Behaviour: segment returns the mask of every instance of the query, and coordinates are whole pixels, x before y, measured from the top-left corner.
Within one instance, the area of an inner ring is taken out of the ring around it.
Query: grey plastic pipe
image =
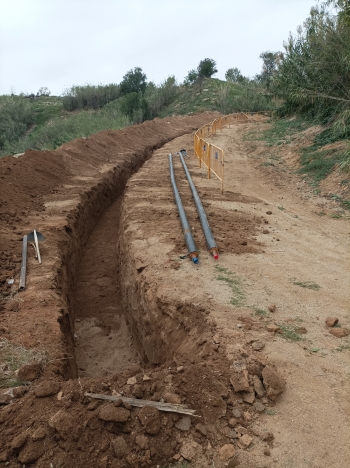
[[[192,193],[197,209],[198,214],[200,219],[203,231],[207,242],[208,248],[210,252],[213,256],[216,261],[219,257],[218,253],[218,249],[210,228],[208,220],[196,188],[193,182],[185,161],[183,155],[183,149],[179,153],[182,164],[186,174],[187,179],[189,183]]]
[[[184,235],[186,244],[191,260],[196,264],[200,263],[199,262],[197,249],[191,231],[180,196],[175,179],[174,170],[173,165],[172,154],[169,154],[170,177],[174,195]]]
[[[27,236],[26,234],[23,238],[22,255],[22,261],[21,266],[20,279],[19,290],[21,291],[25,289],[26,283],[26,272],[27,252]]]

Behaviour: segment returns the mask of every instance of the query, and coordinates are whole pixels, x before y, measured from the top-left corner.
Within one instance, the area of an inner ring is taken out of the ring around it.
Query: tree
[[[227,70],[225,74],[226,81],[238,83],[242,83],[246,81],[247,79],[242,75],[240,70],[237,68],[231,68]]]
[[[120,91],[121,95],[125,95],[131,93],[136,93],[140,92],[144,94],[147,84],[146,79],[147,81],[147,76],[143,72],[140,67],[136,67],[132,69],[125,74],[121,83],[120,84]]]
[[[42,87],[38,90],[37,94],[38,98],[40,96],[50,96],[51,93],[47,87]]]
[[[196,70],[193,69],[189,71],[187,76],[185,78],[184,83],[187,84],[191,84],[195,82],[198,78],[198,74]]]
[[[197,68],[198,77],[201,78],[209,78],[218,71],[216,68],[216,62],[212,59],[207,58],[205,59],[200,61],[200,62]]]
[[[277,67],[281,60],[283,56],[281,52],[275,52],[267,51],[261,53],[259,57],[263,60],[262,72],[259,78],[263,82],[265,82],[269,91],[273,77],[274,73],[277,69]]]

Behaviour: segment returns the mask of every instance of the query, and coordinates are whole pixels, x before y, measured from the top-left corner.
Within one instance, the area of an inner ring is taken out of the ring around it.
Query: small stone
[[[159,411],[155,408],[150,406],[146,406],[141,409],[138,415],[139,419],[141,423],[144,427],[146,432],[153,435],[158,434],[161,426],[160,416]]]
[[[196,449],[198,446],[198,444],[194,442],[187,441],[183,443],[183,444],[180,451],[181,456],[188,461],[192,461],[196,454]]]
[[[62,400],[63,392],[61,391],[59,391],[57,395],[57,400],[60,401]]]
[[[41,372],[42,368],[42,364],[38,362],[33,362],[33,363],[25,365],[19,368],[18,373],[18,378],[23,381],[32,381],[38,378]]]
[[[271,215],[272,215],[272,210],[271,212],[270,210],[266,212],[266,214]]]
[[[185,416],[181,418],[175,425],[176,428],[182,431],[188,431],[190,428],[191,424],[191,420],[189,416]]]
[[[274,313],[276,310],[276,306],[277,305],[273,304],[269,306],[268,309],[271,313]]]
[[[261,232],[264,234],[268,234],[269,232],[269,230],[265,229]]]
[[[139,384],[135,384],[132,391],[132,395],[136,398],[141,399],[143,398],[143,386]]]
[[[230,382],[236,392],[243,391],[249,391],[248,371],[245,369],[239,369],[239,370],[232,372],[230,378]]]
[[[251,392],[244,392],[243,395],[243,399],[246,403],[253,404],[255,400],[255,395],[254,391],[249,391]]]
[[[329,327],[333,327],[334,325],[338,324],[339,320],[338,318],[334,317],[327,317],[325,321],[327,326]]]
[[[241,435],[246,434],[250,433],[249,432],[248,429],[244,428],[246,427],[240,426],[236,426],[235,429],[235,431]]]
[[[267,395],[272,401],[276,400],[277,396],[282,393],[285,389],[285,383],[281,376],[279,375],[277,371],[270,366],[266,366],[262,372],[263,382],[266,389]]]
[[[142,380],[145,381],[150,381],[151,379],[149,376],[145,375],[144,375]]]
[[[146,436],[142,435],[138,435],[135,440],[136,444],[142,449],[145,450],[149,448],[149,440]]]
[[[173,404],[180,404],[181,402],[181,397],[174,393],[168,392],[164,394],[163,398],[165,402]]]
[[[254,404],[254,408],[257,412],[261,413],[265,411],[265,407],[262,403],[258,402],[255,402]]]
[[[132,405],[126,401],[122,401],[123,406],[126,410],[131,411],[132,409]]]
[[[225,436],[231,439],[237,439],[238,437],[237,433],[234,430],[227,427],[224,430],[224,432]]]
[[[262,398],[266,392],[264,387],[260,379],[257,375],[254,375],[253,378],[254,391],[259,398]]]
[[[138,382],[137,381],[136,377],[132,377],[127,380],[127,385],[134,385]]]
[[[238,419],[241,418],[242,414],[240,409],[236,408],[232,410],[232,413],[234,417]]]
[[[107,422],[126,422],[129,418],[130,415],[130,411],[122,407],[116,407],[112,404],[109,404],[102,406],[100,410],[98,415],[99,419],[100,419]]]
[[[255,351],[259,351],[263,349],[265,346],[265,344],[259,341],[255,341],[257,342],[252,343],[252,347]]]
[[[266,456],[270,456],[271,454],[270,450],[269,449],[265,449],[264,451],[264,455]]]
[[[243,414],[244,418],[245,421],[250,422],[252,418],[251,414],[247,411],[246,410]]]
[[[349,335],[349,332],[347,330],[340,328],[331,328],[330,330],[329,328],[329,333],[330,333],[334,336],[338,338],[341,338]]]
[[[228,422],[228,426],[232,428],[234,428],[238,423],[236,419],[234,418],[230,418]]]
[[[184,372],[184,366],[178,366],[177,368],[177,372],[180,373]]]
[[[276,325],[272,325],[274,324],[270,325],[269,325],[266,327],[267,331],[274,333],[279,332],[280,330],[280,328]]]
[[[244,434],[239,440],[240,444],[245,448],[248,448],[250,445],[253,439],[248,434]]]
[[[122,436],[120,436],[115,439],[111,441],[111,446],[115,457],[117,458],[121,458],[128,453],[128,446],[125,440]]]
[[[45,381],[41,383],[34,389],[36,396],[40,398],[54,395],[58,393],[60,389],[60,383],[59,383],[55,381]]]
[[[102,402],[97,400],[94,400],[90,402],[87,406],[87,410],[89,411],[93,411],[99,407],[100,405],[101,407]]]
[[[205,425],[200,423],[198,423],[195,427],[195,428],[201,435],[206,436],[207,436],[207,429]]]
[[[39,427],[39,428],[35,430],[31,437],[33,441],[41,440],[45,438],[47,434],[47,432],[45,428],[43,427]]]
[[[224,444],[219,450],[219,456],[221,461],[226,462],[236,454],[236,451],[234,445],[230,444]]]

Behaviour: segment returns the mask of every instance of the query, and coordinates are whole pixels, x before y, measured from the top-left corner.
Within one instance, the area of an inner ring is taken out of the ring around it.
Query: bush
[[[23,96],[2,96],[0,102],[0,149],[4,148],[6,144],[14,142],[23,136],[27,130],[35,121],[35,114],[33,108],[28,100]]]
[[[63,103],[64,110],[71,111],[78,109],[99,109],[101,108],[110,102],[119,98],[120,96],[120,87],[116,84],[111,84],[107,85],[96,85],[74,86],[64,92]]]
[[[121,114],[119,110],[113,107],[109,107],[100,111],[83,111],[79,113],[71,115],[65,118],[56,118],[45,125],[36,128],[34,131],[17,141],[12,143],[8,142],[0,152],[1,156],[25,151],[27,149],[47,149],[51,150],[56,148],[64,143],[83,136],[87,137],[92,134],[108,129],[115,130],[122,128],[130,124],[129,119]]]
[[[146,81],[147,77],[143,72],[140,67],[136,67],[125,74],[121,83],[120,84],[120,91],[122,95],[133,93],[139,93],[140,91],[143,96],[146,89],[147,83]]]

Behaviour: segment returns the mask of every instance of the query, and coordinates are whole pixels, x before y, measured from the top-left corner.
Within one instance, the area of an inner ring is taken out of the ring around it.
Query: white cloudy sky
[[[218,71],[217,77],[223,79],[227,68],[239,67],[244,75],[252,76],[259,72],[261,67],[260,52],[267,50],[275,51],[283,49],[283,43],[305,19],[316,0],[0,0],[0,94],[35,92],[42,86],[48,87],[54,95],[58,95],[71,85],[119,83],[126,72],[136,66],[140,66],[152,81],[159,83],[169,75],[174,75],[181,82],[189,70],[196,67],[201,59],[210,58],[216,60]]]

